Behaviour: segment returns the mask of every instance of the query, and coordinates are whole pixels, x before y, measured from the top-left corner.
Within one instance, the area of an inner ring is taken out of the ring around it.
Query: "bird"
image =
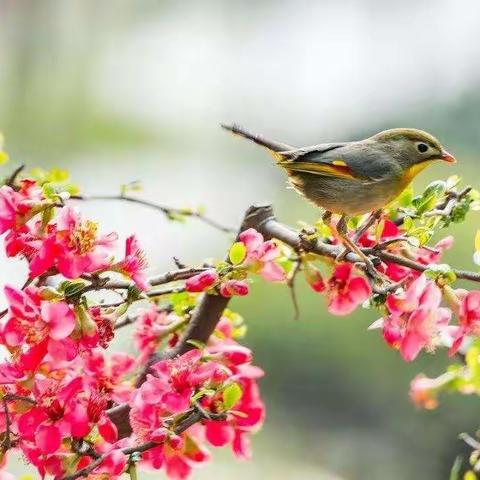
[[[382,131],[362,140],[345,142],[323,143],[300,148],[266,138],[261,135],[252,133],[239,125],[222,123],[220,127],[234,134],[249,140],[267,149],[273,156],[278,166],[285,170],[290,184],[297,192],[324,211],[323,218],[329,222],[333,214],[339,214],[340,218],[334,229],[347,249],[356,252],[365,263],[368,270],[372,271],[372,263],[347,235],[348,217],[369,213],[376,215],[387,205],[401,194],[417,175],[434,162],[439,161],[456,163],[455,157],[447,151],[434,136],[424,131],[412,128],[395,128]]]

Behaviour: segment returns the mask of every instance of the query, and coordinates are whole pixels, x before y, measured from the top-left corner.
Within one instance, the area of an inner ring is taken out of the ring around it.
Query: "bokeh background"
[[[435,133],[461,162],[454,167],[436,166],[415,182],[419,190],[431,180],[457,173],[479,188],[480,117],[480,5],[477,0],[341,0],[170,1],[164,0],[0,0],[0,129],[4,132],[13,163],[25,162],[28,166],[67,167],[86,193],[117,193],[121,184],[140,179],[144,189],[142,197],[174,206],[205,206],[210,216],[230,225],[237,225],[246,207],[259,200],[273,202],[278,218],[293,225],[300,219],[313,222],[318,213],[285,187],[285,179],[261,149],[223,133],[218,122],[235,120],[255,130],[294,145],[353,139],[393,126],[418,127]],[[377,332],[366,332],[375,313],[365,311],[343,319],[327,315],[322,298],[300,285],[301,320],[295,322],[286,288],[257,282],[248,298],[233,303],[250,324],[246,343],[256,350],[256,362],[268,372],[262,384],[269,415],[263,431],[254,440],[254,461],[237,463],[228,451],[215,454],[217,461],[193,478],[307,480],[447,479],[455,457],[465,451],[456,434],[478,428],[478,402],[476,398],[446,398],[435,412],[417,411],[407,398],[409,381],[418,371],[436,376],[446,363],[445,354],[427,355],[408,365],[386,347]],[[152,272],[171,268],[173,254],[188,263],[224,254],[230,239],[193,219],[186,224],[169,223],[161,215],[134,205],[99,203],[81,205],[87,214],[99,220],[106,231],[138,232],[150,258]],[[452,229],[458,241],[448,258],[458,265],[472,267],[473,233],[480,221],[473,213],[466,224]],[[1,261],[1,282],[16,280],[21,265]],[[127,333],[117,347],[132,351]],[[12,466],[15,472],[27,471],[21,460]]]

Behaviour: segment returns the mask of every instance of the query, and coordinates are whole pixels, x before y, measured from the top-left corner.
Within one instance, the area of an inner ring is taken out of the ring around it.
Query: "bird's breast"
[[[297,172],[289,175],[289,181],[295,190],[316,205],[334,213],[353,215],[364,214],[384,207],[398,196],[409,183],[398,179],[391,179],[368,183],[357,180],[344,179]]]

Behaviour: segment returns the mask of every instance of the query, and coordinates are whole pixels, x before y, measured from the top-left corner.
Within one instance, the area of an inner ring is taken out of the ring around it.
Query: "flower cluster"
[[[216,287],[223,297],[244,296],[249,293],[249,286],[245,279],[248,272],[257,273],[268,281],[278,282],[286,279],[285,270],[277,263],[281,256],[280,248],[274,240],[265,241],[263,235],[251,228],[240,233],[238,242],[233,245],[230,251],[228,264],[220,263],[216,269],[209,269],[190,278],[185,282],[187,291],[194,293],[209,291]]]
[[[263,374],[261,370],[250,365],[251,355],[249,350],[234,343],[208,347],[204,351],[192,350],[179,357],[161,361],[153,365],[145,383],[135,392],[130,401],[131,408],[130,421],[134,435],[139,442],[155,442],[159,445],[145,453],[141,461],[156,469],[163,467],[171,478],[180,479],[186,478],[194,466],[205,462],[210,458],[205,442],[217,447],[230,444],[235,454],[241,458],[249,458],[248,438],[247,434],[259,428],[264,417],[264,407],[259,395],[256,379]],[[185,416],[194,411],[200,412],[203,417],[203,422],[177,435],[174,428],[181,423]]]
[[[249,455],[248,434],[258,430],[264,418],[264,406],[259,394],[257,380],[264,372],[251,365],[252,353],[235,341],[243,329],[237,315],[227,312],[218,324],[216,334],[205,347],[152,364],[145,380],[137,384],[138,376],[160,348],[174,348],[198,299],[194,294],[215,287],[223,297],[248,294],[247,272],[256,272],[280,279],[284,271],[273,262],[280,254],[274,242],[266,242],[253,230],[244,237],[244,258],[240,262],[225,264],[186,279],[187,297],[173,294],[163,307],[155,301],[137,315],[133,338],[139,353],[135,358],[123,353],[105,354],[119,324],[125,320],[131,303],[148,298],[150,287],[145,274],[146,258],[134,235],[126,239],[124,258],[115,259],[117,237],[115,233],[100,235],[96,222],[82,219],[79,211],[68,205],[68,194],[50,184],[23,178],[12,185],[0,186],[0,233],[5,235],[6,256],[24,259],[28,265],[28,278],[22,288],[7,284],[4,289],[8,309],[1,313],[0,341],[9,357],[0,364],[0,427],[3,431],[1,448],[4,456],[9,450],[18,449],[41,475],[61,479],[86,468],[93,478],[118,478],[134,463],[151,468],[163,468],[171,479],[185,479],[194,465],[207,462],[209,455],[206,445],[219,446],[230,444],[236,456],[246,459]],[[121,435],[107,412],[115,406],[130,406],[130,436]],[[111,306],[94,300],[88,293],[112,289],[119,295],[125,289],[122,301]],[[141,457],[126,454],[142,444],[149,445]],[[195,420],[178,430],[192,415],[196,415]],[[117,281],[119,275],[131,281]],[[11,474],[0,472],[6,479]]]

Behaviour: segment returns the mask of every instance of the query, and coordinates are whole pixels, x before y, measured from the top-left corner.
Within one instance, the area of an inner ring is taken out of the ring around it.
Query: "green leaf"
[[[63,290],[65,297],[71,297],[76,295],[82,291],[85,287],[86,283],[79,281],[72,282],[68,281],[64,281],[66,282],[62,282],[61,287]]]
[[[69,180],[70,176],[69,172],[66,170],[57,168],[53,168],[49,173],[49,181],[54,183],[58,183],[65,182]]]
[[[51,183],[48,182],[44,184],[42,188],[44,193],[45,197],[50,199],[54,199],[57,197],[57,193],[54,187]]]
[[[461,456],[457,456],[453,465],[450,473],[449,480],[460,480],[460,475],[462,463],[462,458]]]
[[[423,194],[423,197],[426,199],[433,197],[437,197],[438,198],[442,197],[445,193],[447,189],[447,184],[443,181],[438,180],[433,182],[428,185]]]
[[[223,405],[226,410],[230,410],[241,398],[243,393],[241,387],[237,383],[233,383],[227,386],[223,392]]]
[[[443,284],[448,284],[453,283],[456,279],[456,274],[448,264],[431,264],[425,272],[427,277],[436,280],[442,280]]]
[[[403,226],[406,232],[408,232],[414,227],[414,223],[412,218],[408,216],[406,216],[403,220]]]
[[[381,239],[382,234],[385,226],[385,219],[382,218],[377,224],[375,228],[375,232],[376,242],[379,243]]]
[[[400,195],[397,199],[397,202],[399,206],[405,208],[410,206],[413,198],[413,187],[411,183]]]
[[[201,399],[202,397],[207,396],[212,396],[217,392],[213,389],[204,388],[199,391],[194,395],[191,398],[191,402],[194,403]]]
[[[238,265],[242,263],[245,259],[247,252],[246,245],[242,242],[235,242],[231,247],[229,252],[229,256],[230,262],[234,265]]]
[[[49,222],[53,219],[55,212],[53,207],[49,207],[51,208],[46,208],[42,213],[42,228],[46,228]]]

